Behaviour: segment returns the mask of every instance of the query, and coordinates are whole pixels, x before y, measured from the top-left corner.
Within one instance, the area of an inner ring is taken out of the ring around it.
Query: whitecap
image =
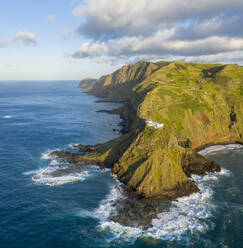
[[[200,155],[205,156],[209,154],[214,154],[220,151],[228,151],[238,149],[243,149],[243,145],[239,144],[230,144],[226,145],[216,145],[208,147],[198,152]]]
[[[6,115],[1,118],[7,119],[10,119],[14,117],[10,115]]]

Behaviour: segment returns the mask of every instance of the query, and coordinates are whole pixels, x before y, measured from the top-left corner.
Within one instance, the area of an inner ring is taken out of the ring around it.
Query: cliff
[[[84,91],[97,96],[104,98],[104,101],[112,101],[121,102],[126,101],[131,98],[133,92],[133,88],[154,72],[160,67],[153,63],[149,62],[145,62],[141,61],[133,65],[126,65],[121,68],[113,73],[109,75],[103,76],[99,79],[93,84],[89,85]]]
[[[91,87],[95,84],[97,80],[92,78],[86,78],[82,80],[81,80],[78,86],[78,88],[84,88]]]
[[[118,138],[105,143],[94,146],[77,146],[79,153],[64,155],[62,152],[58,154],[73,163],[82,164],[97,164],[112,168],[112,172],[117,175],[119,180],[125,184],[127,189],[142,197],[149,198],[162,198],[171,199],[198,191],[197,187],[191,178],[191,174],[203,175],[208,172],[220,171],[220,167],[216,164],[199,155],[196,151],[203,147],[214,144],[243,142],[243,67],[236,65],[202,64],[196,63],[174,62],[170,63],[164,62],[155,63],[147,62],[139,62],[133,65],[125,66],[110,75],[104,76],[88,85],[83,91],[101,97],[106,101],[126,102],[125,108],[121,109],[123,116],[129,124],[128,132]],[[151,120],[164,125],[160,128],[156,128],[151,125],[146,125],[146,120]]]

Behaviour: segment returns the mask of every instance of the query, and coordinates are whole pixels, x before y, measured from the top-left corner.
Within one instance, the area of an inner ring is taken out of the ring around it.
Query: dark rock
[[[179,139],[178,140],[178,144],[184,148],[190,148],[191,147],[191,143],[190,139],[186,138],[182,139],[183,138]]]
[[[216,163],[213,161],[211,161],[204,157],[198,154],[194,154],[194,156],[186,157],[183,159],[182,163],[182,167],[186,175],[189,177],[193,174],[201,176],[205,175],[207,173],[216,172],[220,172],[221,170],[220,166]]]
[[[234,105],[233,107],[232,105],[230,115],[230,121],[229,128],[230,130],[236,121],[237,123],[237,116],[234,109]]]
[[[160,199],[145,199],[147,198],[140,199],[136,194],[125,191],[121,193],[126,197],[118,200],[112,205],[116,208],[116,212],[111,214],[109,218],[113,221],[121,224],[126,226],[137,227],[141,227],[145,229],[152,227],[151,223],[152,219],[156,218],[160,212],[168,210],[171,204],[169,201],[165,201]]]
[[[63,168],[58,169],[50,174],[53,177],[59,177],[67,175],[73,173],[81,171],[83,168],[83,166],[76,166],[73,165],[66,168],[64,168],[62,169]]]

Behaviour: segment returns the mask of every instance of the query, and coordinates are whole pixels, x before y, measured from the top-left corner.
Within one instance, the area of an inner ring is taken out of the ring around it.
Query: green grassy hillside
[[[128,110],[135,114],[129,133],[107,143],[98,145],[93,150],[79,156],[79,160],[92,158],[100,163],[108,164],[113,167],[113,173],[117,174],[119,179],[124,182],[127,188],[147,197],[166,197],[172,198],[198,191],[197,187],[190,178],[191,173],[202,175],[208,171],[219,171],[220,169],[217,165],[198,155],[196,151],[201,147],[213,144],[222,143],[243,142],[243,67],[236,65],[205,64],[178,62],[169,63],[165,62],[154,63],[146,62],[139,62],[133,65],[125,66],[112,74],[102,77],[86,88],[86,92],[102,97],[106,100],[113,101],[128,101]],[[163,128],[156,129],[145,124],[145,120],[150,120],[165,124]]]
[[[90,78],[86,78],[82,80],[81,80],[78,86],[78,88],[85,88],[90,87],[94,85],[96,83],[97,79]]]
[[[121,68],[113,73],[102,77],[95,82],[95,84],[91,84],[83,91],[98,96],[103,97],[107,101],[125,101],[131,97],[132,89],[140,82],[150,75],[160,67],[154,63],[141,61],[133,65],[126,65]]]

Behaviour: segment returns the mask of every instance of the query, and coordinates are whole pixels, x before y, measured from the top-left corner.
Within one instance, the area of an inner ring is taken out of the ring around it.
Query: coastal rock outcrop
[[[78,86],[78,88],[86,88],[91,87],[95,84],[97,80],[92,78],[86,78],[82,80],[81,80]]]
[[[126,133],[115,139],[102,144],[98,144],[94,146],[76,146],[78,152],[73,155],[67,154],[68,161],[78,164],[97,164],[111,168],[113,172],[124,185],[126,190],[131,192],[141,198],[148,199],[171,199],[190,194],[199,190],[191,178],[191,174],[203,175],[209,172],[217,172],[221,170],[217,164],[203,157],[197,153],[198,149],[210,145],[221,143],[243,143],[243,67],[236,65],[215,65],[179,62],[160,62],[156,63],[146,62],[139,62],[133,65],[125,66],[113,73],[96,80],[83,81],[84,91],[103,98],[104,101],[125,102],[124,106],[119,110],[126,123]],[[163,128],[155,128],[146,124],[146,120],[150,120],[154,123],[163,123]]]

